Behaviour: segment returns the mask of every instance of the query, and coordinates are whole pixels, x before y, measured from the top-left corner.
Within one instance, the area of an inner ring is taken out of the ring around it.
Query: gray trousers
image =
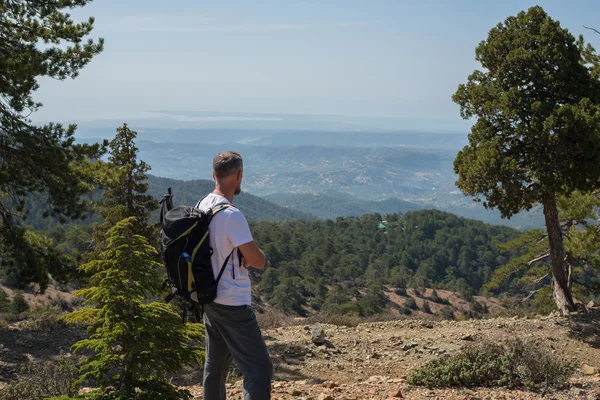
[[[226,400],[226,394],[225,383],[231,361],[233,359],[243,375],[243,392],[245,400],[270,400],[271,380],[273,368],[267,349],[252,308],[248,306],[228,306],[215,303],[205,305],[205,311],[203,320],[206,330],[206,355],[204,368],[203,389],[203,400]]]

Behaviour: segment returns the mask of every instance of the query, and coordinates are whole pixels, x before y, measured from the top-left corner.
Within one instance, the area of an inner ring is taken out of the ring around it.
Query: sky
[[[575,35],[582,34],[600,49],[600,36],[584,29],[583,25],[600,28],[600,2],[593,0],[554,1],[496,0],[259,0],[221,1],[187,0],[96,0],[84,7],[70,12],[77,21],[94,15],[96,27],[91,36],[105,38],[105,49],[74,80],[60,81],[41,79],[35,99],[45,104],[33,117],[37,121],[70,121],[142,118],[158,111],[186,112],[268,113],[333,115],[395,118],[401,130],[403,119],[424,130],[445,127],[449,130],[468,129],[468,122],[460,120],[459,109],[451,100],[452,94],[478,65],[474,58],[475,47],[496,24],[537,3]]]

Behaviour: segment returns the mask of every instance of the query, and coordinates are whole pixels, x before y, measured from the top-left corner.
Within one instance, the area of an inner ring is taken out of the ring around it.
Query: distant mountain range
[[[314,215],[320,218],[333,219],[337,217],[360,216],[367,214],[378,213],[383,216],[394,213],[405,213],[423,208],[418,205],[398,199],[388,199],[380,201],[369,201],[363,200],[341,193],[334,193],[330,195],[326,195],[315,193],[300,193],[298,194],[280,193],[266,196],[266,199],[282,206]]]
[[[197,180],[185,181],[167,178],[156,177],[151,175],[149,178],[149,188],[148,192],[157,199],[161,199],[170,186],[172,189],[174,206],[183,205],[181,204],[194,206],[201,198],[214,190],[215,184],[213,181],[205,180]],[[305,220],[315,219],[315,216],[296,210],[278,205],[262,198],[248,193],[243,192],[234,198],[234,205],[240,208],[248,220],[259,222],[262,221],[277,221],[307,219]]]
[[[322,218],[359,214],[380,208],[386,212],[402,212],[409,209],[437,209],[494,224],[508,225],[522,229],[543,226],[543,216],[539,213],[522,213],[509,220],[502,219],[498,210],[487,210],[464,195],[455,187],[456,175],[452,167],[456,154],[467,142],[467,135],[462,133],[366,131],[362,130],[335,131],[324,129],[299,130],[253,129],[250,123],[248,129],[230,128],[224,129],[212,128],[198,129],[193,127],[195,118],[205,122],[214,117],[221,122],[233,118],[238,127],[242,122],[227,114],[213,116],[200,113],[191,116],[184,113],[170,115],[178,121],[174,129],[159,127],[151,128],[130,126],[138,131],[139,158],[151,165],[153,175],[185,180],[211,179],[212,159],[219,151],[234,150],[243,154],[245,165],[243,190],[264,198],[270,198],[287,209],[303,212]],[[85,126],[78,131],[79,140],[93,141],[101,137],[108,138],[114,136],[114,128]],[[248,121],[277,120],[278,116],[272,115],[256,118],[247,114]],[[298,121],[311,121],[316,123],[316,119],[298,117]]]

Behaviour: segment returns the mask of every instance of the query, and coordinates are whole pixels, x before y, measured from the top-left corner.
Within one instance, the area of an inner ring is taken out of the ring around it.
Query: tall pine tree
[[[466,194],[484,200],[485,207],[497,207],[505,218],[539,204],[543,206],[549,250],[553,296],[560,313],[566,314],[575,309],[570,278],[572,274],[566,255],[558,213],[557,196],[567,195],[576,190],[592,190],[599,184],[600,176],[600,83],[596,78],[596,66],[588,60],[590,47],[586,48],[539,7],[533,7],[495,26],[476,49],[476,59],[483,65],[484,71],[477,70],[469,76],[468,83],[460,85],[452,100],[461,106],[461,115],[466,119],[477,118],[469,136],[469,144],[458,154],[453,166],[458,176],[457,186]]]
[[[99,384],[103,392],[101,398],[112,399],[179,399],[190,398],[188,393],[177,389],[169,384],[168,377],[184,365],[201,364],[205,350],[200,346],[204,337],[204,330],[201,324],[182,323],[181,318],[169,305],[162,302],[145,302],[148,297],[161,295],[162,276],[157,270],[161,265],[155,261],[156,252],[144,237],[135,233],[137,222],[134,216],[115,224],[106,234],[106,240],[97,259],[80,267],[84,272],[91,275],[89,288],[79,290],[75,294],[84,298],[86,307],[65,316],[68,323],[89,323],[88,338],[74,344],[74,351],[90,350],[94,353],[83,362],[81,379],[92,378]]]
[[[32,193],[40,193],[47,198],[47,214],[53,214],[61,219],[82,217],[89,208],[80,196],[89,191],[87,161],[100,155],[101,147],[97,145],[76,144],[74,138],[75,126],[64,127],[58,124],[35,126],[27,116],[36,111],[41,105],[33,99],[33,93],[38,87],[39,78],[48,77],[60,80],[76,77],[80,69],[102,50],[103,41],[84,40],[93,30],[93,18],[81,23],[74,22],[65,10],[86,5],[89,0],[66,0],[56,1],[34,0],[0,1],[0,255],[1,276],[17,286],[23,286],[30,282],[38,282],[43,290],[49,282],[48,273],[55,273],[63,267],[63,258],[39,250],[25,238],[26,232],[20,221],[27,211],[24,207],[26,196]]]
[[[109,158],[100,175],[100,186],[104,188],[103,198],[99,204],[99,212],[104,221],[96,227],[95,238],[102,243],[104,234],[119,221],[128,217],[136,217],[135,224],[135,232],[143,236],[153,243],[157,236],[153,224],[149,224],[149,215],[158,208],[158,202],[151,196],[146,193],[148,189],[147,176],[150,166],[143,161],[137,159],[138,150],[134,141],[138,134],[125,124],[117,130],[117,135],[109,142]]]

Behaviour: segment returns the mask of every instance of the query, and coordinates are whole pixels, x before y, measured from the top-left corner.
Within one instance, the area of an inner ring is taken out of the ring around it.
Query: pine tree
[[[533,7],[495,26],[476,49],[476,59],[482,64],[484,71],[477,70],[469,76],[468,83],[460,85],[452,99],[461,106],[461,116],[466,119],[477,118],[469,136],[469,144],[458,154],[454,164],[455,171],[459,176],[457,185],[464,193],[484,202],[485,207],[498,207],[503,217],[510,217],[539,203],[543,206],[552,272],[551,276],[554,300],[560,312],[565,315],[576,308],[571,294],[570,267],[566,261],[566,254],[558,214],[557,197],[567,195],[576,190],[594,190],[600,179],[600,83],[597,78],[598,59],[589,57],[592,47],[583,47],[583,38],[578,41],[565,29],[547,15],[541,7]]]
[[[430,314],[432,313],[430,305],[428,301],[426,299],[423,304],[422,311],[428,314]]]
[[[36,126],[26,116],[37,110],[41,104],[34,101],[33,94],[38,88],[40,78],[47,77],[59,80],[76,77],[78,73],[103,48],[103,41],[83,41],[93,30],[93,18],[81,23],[74,22],[65,10],[86,5],[89,0],[67,0],[55,1],[33,0],[18,0],[14,1],[0,1],[0,255],[0,266],[16,286],[22,287],[31,282],[39,283],[43,292],[49,282],[48,267],[56,271],[62,268],[64,259],[53,254],[38,254],[37,248],[25,239],[27,230],[21,225],[21,217],[26,216],[25,200],[32,192],[47,198],[45,216],[52,214],[63,220],[67,218],[81,218],[89,209],[81,195],[90,191],[88,159],[98,157],[101,153],[101,145],[76,144],[74,137],[76,126],[64,127],[58,124]]]
[[[582,193],[577,191],[567,196],[558,197],[559,218],[565,246],[566,262],[571,273],[569,278],[573,285],[573,293],[580,301],[598,292],[600,288],[600,226],[597,222],[600,218],[600,195],[593,193]],[[526,232],[507,243],[500,245],[501,249],[519,254],[519,256],[512,257],[507,264],[493,272],[491,280],[483,287],[487,290],[506,290],[510,282],[514,281],[518,289],[528,292],[526,299],[532,298],[539,308],[547,309],[551,296],[551,273],[548,257],[550,253],[550,248],[547,236],[542,229],[534,229]]]
[[[121,220],[128,217],[136,217],[135,232],[143,236],[153,243],[157,236],[153,226],[148,220],[151,212],[158,208],[158,202],[150,195],[146,194],[148,189],[147,172],[151,169],[145,162],[137,159],[138,149],[133,141],[138,134],[125,124],[117,130],[117,135],[109,142],[109,158],[101,173],[100,185],[104,190],[103,198],[99,204],[99,212],[105,222],[96,227],[95,238],[101,243],[105,232]]]
[[[3,313],[10,312],[11,308],[11,303],[8,297],[8,296],[4,290],[0,289],[0,313]]]
[[[161,266],[155,260],[156,252],[143,236],[135,234],[136,219],[132,216],[118,223],[107,232],[105,245],[96,259],[80,267],[86,273],[91,274],[90,287],[77,291],[76,295],[84,298],[86,307],[65,316],[68,323],[89,323],[88,338],[77,342],[73,347],[74,351],[91,350],[95,353],[85,360],[82,366],[81,379],[92,378],[105,390],[105,395],[112,393],[110,398],[135,399],[159,398],[164,399],[179,399],[188,398],[187,392],[177,390],[167,381],[167,375],[174,373],[184,365],[201,364],[205,352],[198,344],[202,343],[204,336],[203,326],[199,324],[182,324],[181,317],[165,302],[146,302],[147,297],[161,294],[162,277],[156,270]]]
[[[22,292],[18,292],[14,297],[11,304],[11,308],[14,314],[18,316],[23,313],[29,310],[30,308],[29,304],[28,303],[24,297]]]

